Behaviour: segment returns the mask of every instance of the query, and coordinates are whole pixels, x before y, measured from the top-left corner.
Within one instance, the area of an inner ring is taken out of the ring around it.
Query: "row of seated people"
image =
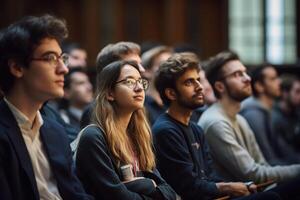
[[[95,101],[92,107],[93,123],[82,130],[71,144],[74,151],[75,169],[67,133],[67,128],[60,125],[56,119],[55,113],[43,105],[46,101],[64,96],[64,76],[70,71],[67,67],[69,57],[61,52],[60,43],[68,35],[64,21],[48,15],[40,17],[27,17],[2,30],[0,38],[0,86],[4,96],[0,103],[0,199],[143,199],[210,199],[225,196],[241,199],[299,199],[299,181],[300,165],[270,166],[261,153],[251,130],[246,121],[237,114],[242,100],[251,94],[250,79],[236,54],[229,52],[221,53],[211,59],[207,76],[217,94],[218,102],[206,110],[199,121],[204,131],[196,123],[189,121],[193,111],[204,104],[203,87],[200,82],[199,68],[199,60],[194,54],[188,53],[175,54],[161,64],[154,83],[167,109],[152,126],[152,131],[148,124],[144,110],[145,91],[149,85],[149,81],[141,77],[141,72],[145,69],[136,61],[140,57],[132,55],[121,57],[116,56],[105,65],[97,65],[97,88]],[[256,193],[258,184],[269,180],[275,181],[278,185],[267,191]],[[223,167],[226,172],[218,176],[215,166]],[[41,116],[40,108],[44,110]]]

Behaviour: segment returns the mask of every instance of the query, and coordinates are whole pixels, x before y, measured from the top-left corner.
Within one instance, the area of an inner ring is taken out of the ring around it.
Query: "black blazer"
[[[40,199],[30,157],[17,122],[12,113],[5,102],[1,99],[0,104],[0,200],[18,200],[25,199],[38,200]],[[41,138],[53,174],[57,182],[58,189],[62,198],[66,200],[93,199],[87,195],[77,177],[75,176],[71,152],[69,145],[68,139],[64,130],[61,126],[51,119],[43,118],[44,122],[40,130]]]

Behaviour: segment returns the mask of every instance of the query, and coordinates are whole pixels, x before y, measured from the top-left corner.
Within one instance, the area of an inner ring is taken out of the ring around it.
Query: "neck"
[[[16,90],[12,90],[9,95],[5,96],[7,100],[11,103],[19,110],[33,123],[34,120],[38,111],[42,106],[44,102],[41,102],[36,100],[28,95],[25,94],[22,90],[18,91]]]
[[[118,116],[116,124],[117,122],[124,131],[125,132],[126,132],[128,125],[132,115],[132,112],[118,112],[117,115]]]
[[[241,102],[234,100],[230,98],[224,97],[219,100],[219,103],[222,105],[223,109],[226,113],[228,115],[232,118],[236,118],[235,117],[240,110],[241,108]]]
[[[267,109],[271,109],[273,105],[274,101],[273,98],[271,98],[266,95],[262,95],[258,97],[259,101],[263,104],[263,106],[267,108]]]
[[[180,106],[176,103],[174,102],[173,104],[172,102],[167,112],[171,117],[184,124],[187,125],[189,124],[190,119],[193,110],[186,108],[184,108]]]

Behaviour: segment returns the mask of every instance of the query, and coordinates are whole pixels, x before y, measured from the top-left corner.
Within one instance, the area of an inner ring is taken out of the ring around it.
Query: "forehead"
[[[59,55],[60,55],[62,51],[61,50],[60,46],[56,39],[49,38],[45,38],[41,40],[35,49],[33,53],[33,55],[34,55],[38,56],[43,54],[47,52],[53,52]]]
[[[130,65],[126,65],[122,67],[120,75],[120,79],[123,79],[129,77],[135,78],[137,79],[141,77],[141,76],[138,70],[134,67]]]
[[[198,70],[195,68],[190,68],[186,70],[178,79],[179,82],[183,82],[188,79],[198,79],[200,76]]]
[[[246,67],[238,60],[230,60],[232,61],[228,61],[222,68],[222,72],[225,74],[226,74],[237,71],[246,71]]]
[[[79,56],[86,57],[87,53],[84,49],[75,49],[71,51],[70,54],[73,55]]]
[[[141,63],[141,59],[139,55],[134,53],[132,53],[122,56],[122,59],[128,61],[128,60],[132,60],[138,63],[139,65]]]
[[[277,76],[277,72],[274,67],[270,67],[272,66],[265,68],[263,71],[264,76],[269,77]]]

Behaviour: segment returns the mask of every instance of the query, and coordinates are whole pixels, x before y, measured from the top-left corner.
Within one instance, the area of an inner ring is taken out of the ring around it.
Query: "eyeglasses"
[[[242,78],[248,77],[250,76],[246,73],[248,72],[237,70],[239,71],[235,71],[224,76],[222,76],[224,77],[220,79],[222,80],[227,78],[227,77]]]
[[[136,87],[138,83],[141,87],[142,85],[143,90],[147,90],[147,89],[149,86],[149,81],[147,79],[141,78],[137,80],[136,80],[132,78],[126,78],[122,80],[116,82],[116,84],[120,83],[124,83],[124,86],[125,84],[128,88],[132,89],[136,88]]]
[[[59,60],[63,60],[62,61],[66,67],[69,63],[69,55],[64,53],[65,54],[60,55],[60,56],[54,53],[49,53],[51,54],[44,55],[43,57],[39,58],[31,58],[31,60],[36,61],[44,61],[49,63],[49,64],[53,66],[57,66],[59,61]]]

